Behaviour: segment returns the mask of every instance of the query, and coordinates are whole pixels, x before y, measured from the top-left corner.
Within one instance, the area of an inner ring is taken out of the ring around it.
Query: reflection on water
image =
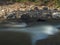
[[[48,23],[44,23],[40,24],[42,23],[32,26],[28,27],[25,26],[28,26],[24,23],[20,23],[22,24],[12,24],[14,25],[9,24],[5,24],[0,26],[0,31],[8,31],[21,32],[28,32],[30,34],[32,42],[32,45],[35,45],[36,40],[39,40],[44,39],[48,37],[48,35],[53,35],[57,33],[58,31],[57,27],[60,26],[60,24],[56,23],[58,24],[53,24],[53,25]]]

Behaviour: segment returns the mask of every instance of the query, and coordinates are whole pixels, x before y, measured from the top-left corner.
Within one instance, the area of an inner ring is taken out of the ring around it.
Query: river
[[[28,27],[27,28],[27,24],[23,23],[17,24],[0,24],[0,31],[6,31],[19,32],[25,32],[30,34],[31,38],[32,42],[31,40],[32,44],[33,45],[35,45],[35,43],[37,40],[41,40],[47,38],[48,38],[49,35],[56,35],[54,34],[58,33],[59,29],[58,28],[60,27],[60,23],[47,23],[42,22],[38,23],[32,26]]]

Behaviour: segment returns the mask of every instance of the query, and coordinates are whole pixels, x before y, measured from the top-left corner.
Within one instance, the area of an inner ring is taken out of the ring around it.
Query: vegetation
[[[0,0],[0,1],[4,1],[5,3],[5,1],[16,2],[32,2],[40,4],[49,5],[55,5],[56,8],[59,8],[60,6],[60,0]]]
[[[60,0],[55,0],[55,3],[58,9],[60,6]]]

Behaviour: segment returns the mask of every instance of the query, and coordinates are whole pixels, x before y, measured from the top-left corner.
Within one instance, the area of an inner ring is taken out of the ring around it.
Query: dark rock
[[[7,19],[13,19],[14,18],[15,19],[16,18],[16,14],[13,12],[12,12],[7,15]]]
[[[27,14],[23,14],[21,17],[21,19],[22,21],[27,23],[31,21],[30,19],[32,18]]]
[[[48,7],[44,7],[43,10],[48,10]]]
[[[45,22],[47,20],[39,19],[38,18],[37,22]]]

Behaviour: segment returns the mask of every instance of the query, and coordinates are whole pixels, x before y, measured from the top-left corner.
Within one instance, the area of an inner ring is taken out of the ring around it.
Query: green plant
[[[57,7],[58,9],[60,6],[60,0],[55,0],[55,4]]]
[[[29,0],[27,1],[35,2],[37,0]]]

